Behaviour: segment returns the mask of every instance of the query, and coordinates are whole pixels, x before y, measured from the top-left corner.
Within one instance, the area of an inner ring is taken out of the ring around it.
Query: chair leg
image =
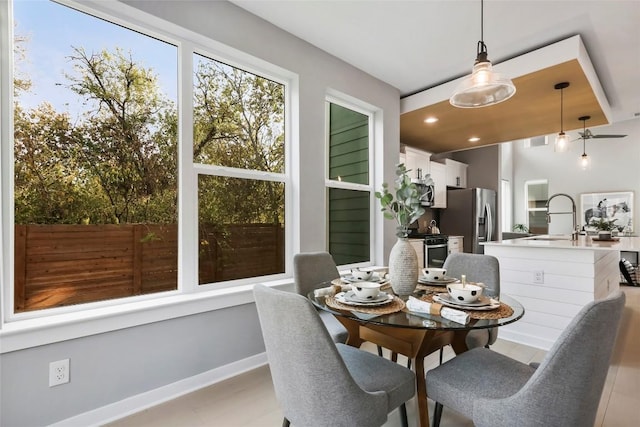
[[[435,406],[434,410],[432,427],[439,427],[443,409],[443,405],[441,403],[435,402]]]
[[[439,364],[442,365],[443,361],[443,347],[440,348],[439,359]]]
[[[283,420],[282,427],[289,427],[290,425],[290,421],[285,417]]]
[[[383,354],[382,347],[378,345],[377,347],[378,355],[378,356],[383,357]]]
[[[408,420],[407,416],[406,403],[404,403],[400,406],[399,411],[400,409],[401,423],[402,427],[408,427]]]
[[[411,369],[412,363],[412,359],[408,357],[407,360],[408,358],[407,363],[407,368],[410,369]]]

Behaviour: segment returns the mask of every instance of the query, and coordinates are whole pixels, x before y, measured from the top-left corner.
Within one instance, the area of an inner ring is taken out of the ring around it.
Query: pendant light
[[[512,97],[515,93],[516,89],[512,81],[504,75],[493,71],[491,63],[488,58],[487,48],[483,40],[484,25],[483,20],[483,0],[481,0],[481,39],[477,45],[477,56],[472,70],[472,74],[464,78],[455,90],[449,101],[451,105],[461,108],[475,108],[493,105],[504,101]]]
[[[555,140],[554,151],[557,152],[563,152],[567,151],[569,143],[568,136],[564,133],[563,126],[563,90],[570,86],[570,82],[563,82],[555,85],[554,87],[556,90],[560,90],[561,98],[560,119],[561,117],[561,129]]]
[[[591,161],[590,157],[586,153],[586,120],[590,120],[590,116],[583,116],[578,118],[583,122],[583,132],[582,136],[583,144],[583,153],[579,159],[579,163],[581,168],[585,170],[589,169],[591,165]]]

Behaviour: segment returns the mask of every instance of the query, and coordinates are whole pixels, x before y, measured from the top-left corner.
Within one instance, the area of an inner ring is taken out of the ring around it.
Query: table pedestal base
[[[395,361],[397,354],[401,354],[412,360],[412,365],[416,374],[417,413],[419,417],[419,427],[429,427],[429,419],[424,367],[424,358],[433,352],[438,350],[447,345],[452,345],[456,355],[467,350],[465,339],[468,331],[450,331],[402,328],[371,324],[363,324],[355,319],[339,316],[335,316],[344,325],[348,332],[349,336],[346,344],[359,348],[363,342],[368,341],[392,351],[392,357]]]

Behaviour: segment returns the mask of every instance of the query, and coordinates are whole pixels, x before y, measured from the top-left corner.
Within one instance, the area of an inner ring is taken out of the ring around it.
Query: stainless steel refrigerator
[[[496,225],[496,212],[497,196],[494,190],[478,188],[468,189],[451,189],[447,191],[447,207],[440,212],[440,230],[442,234],[463,236],[464,253],[484,253],[484,247],[479,243],[495,240],[497,234]]]

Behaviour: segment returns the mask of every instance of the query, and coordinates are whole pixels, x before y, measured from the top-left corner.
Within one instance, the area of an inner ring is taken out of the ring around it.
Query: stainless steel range
[[[448,236],[442,234],[420,233],[414,229],[410,229],[408,237],[413,239],[422,238],[424,242],[424,266],[427,267],[441,268],[448,254]]]
[[[425,267],[442,268],[448,253],[448,236],[440,234],[429,234],[424,237],[424,263]]]

